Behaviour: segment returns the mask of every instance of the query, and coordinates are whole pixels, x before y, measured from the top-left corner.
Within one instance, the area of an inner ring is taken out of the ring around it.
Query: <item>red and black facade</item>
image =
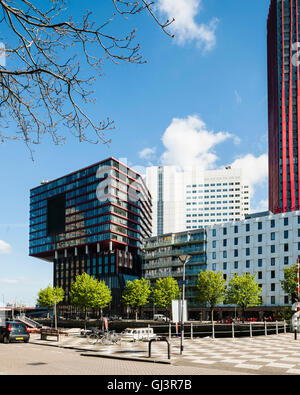
[[[143,240],[151,235],[151,196],[141,176],[136,172],[112,157],[103,161],[50,182],[46,182],[30,191],[30,255],[54,263],[54,285],[62,287],[67,295],[64,303],[68,304],[68,295],[72,283],[78,275],[85,272],[100,280],[104,280],[113,292],[112,311],[120,306],[120,295],[127,281],[140,277],[142,260],[141,251]]]
[[[298,210],[300,206],[299,194],[300,176],[299,162],[300,154],[300,79],[298,59],[299,25],[299,0],[271,0],[268,22],[268,98],[269,134],[269,210],[274,213]]]

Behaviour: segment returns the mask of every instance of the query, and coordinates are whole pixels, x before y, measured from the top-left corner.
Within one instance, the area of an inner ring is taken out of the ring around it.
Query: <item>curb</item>
[[[82,351],[82,356],[94,357],[110,359],[114,359],[131,361],[138,362],[145,362],[152,363],[167,364],[169,365],[173,363],[170,361],[163,361],[151,359],[143,358],[138,358],[121,356],[115,355],[116,356],[99,354],[92,353],[95,351],[90,351],[83,348],[72,346],[65,346],[57,344],[51,344],[35,342],[30,342],[30,344],[45,346],[51,347],[55,347],[63,349],[71,349],[75,350]]]
[[[128,361],[141,362],[156,363],[163,364],[167,364],[169,365],[173,363],[170,361],[163,361],[151,359],[143,358],[135,358],[119,356],[116,355],[114,356],[111,355],[93,354],[82,353],[81,356],[94,357],[104,358],[111,359],[125,360]]]

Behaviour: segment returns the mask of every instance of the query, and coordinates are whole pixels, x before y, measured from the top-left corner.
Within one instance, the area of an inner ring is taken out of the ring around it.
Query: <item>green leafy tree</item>
[[[70,296],[71,304],[75,306],[84,311],[85,319],[85,326],[87,319],[87,313],[88,309],[103,308],[107,306],[110,302],[112,298],[110,289],[105,285],[104,281],[99,281],[92,276],[91,276],[86,273],[77,276],[75,282],[71,285]]]
[[[284,279],[279,282],[281,282],[281,286],[284,292],[290,296],[291,298],[291,294],[297,292],[297,265],[292,265],[284,270]]]
[[[226,294],[226,282],[223,278],[223,274],[221,272],[207,271],[202,271],[198,276],[197,283],[196,281],[197,296],[196,296],[200,303],[205,304],[209,303],[211,312],[211,321],[213,321],[215,306],[223,302],[225,298]]]
[[[141,279],[137,279],[133,281],[128,281],[122,295],[122,297],[126,305],[127,305],[134,309],[136,314],[136,321],[138,318],[138,310],[143,306],[147,304],[149,300],[149,296],[151,292],[150,288],[150,284],[148,280],[143,278]]]
[[[177,282],[174,278],[170,277],[162,278],[157,279],[153,288],[152,293],[152,298],[154,305],[165,308],[170,316],[170,308],[173,300],[179,299],[179,294],[180,292],[179,287]]]
[[[226,301],[225,303],[238,305],[242,310],[242,318],[244,322],[247,307],[256,306],[261,304],[261,289],[255,279],[257,274],[251,276],[249,273],[245,273],[239,276],[240,275],[235,274],[231,279],[228,285],[227,292]]]
[[[65,293],[63,289],[59,287],[53,287],[49,285],[48,287],[39,291],[38,296],[37,303],[42,307],[48,307],[48,319],[49,317],[49,313],[50,307],[54,307],[55,324],[55,328],[57,328],[57,320],[56,307],[64,298]]]

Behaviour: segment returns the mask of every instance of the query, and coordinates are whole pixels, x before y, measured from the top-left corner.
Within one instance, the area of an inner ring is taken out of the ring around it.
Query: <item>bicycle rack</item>
[[[165,337],[157,337],[159,338],[151,339],[149,342],[148,351],[148,355],[150,359],[151,357],[151,348],[152,342],[160,341],[164,341],[167,342],[168,346],[168,359],[171,359],[171,346],[169,340]]]

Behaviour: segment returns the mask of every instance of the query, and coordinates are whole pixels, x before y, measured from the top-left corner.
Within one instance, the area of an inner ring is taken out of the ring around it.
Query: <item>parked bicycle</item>
[[[98,343],[103,344],[119,344],[121,341],[121,336],[116,333],[114,332],[116,331],[108,331],[103,333],[102,331],[94,329],[92,332],[87,335],[87,340],[89,344],[94,345]]]

